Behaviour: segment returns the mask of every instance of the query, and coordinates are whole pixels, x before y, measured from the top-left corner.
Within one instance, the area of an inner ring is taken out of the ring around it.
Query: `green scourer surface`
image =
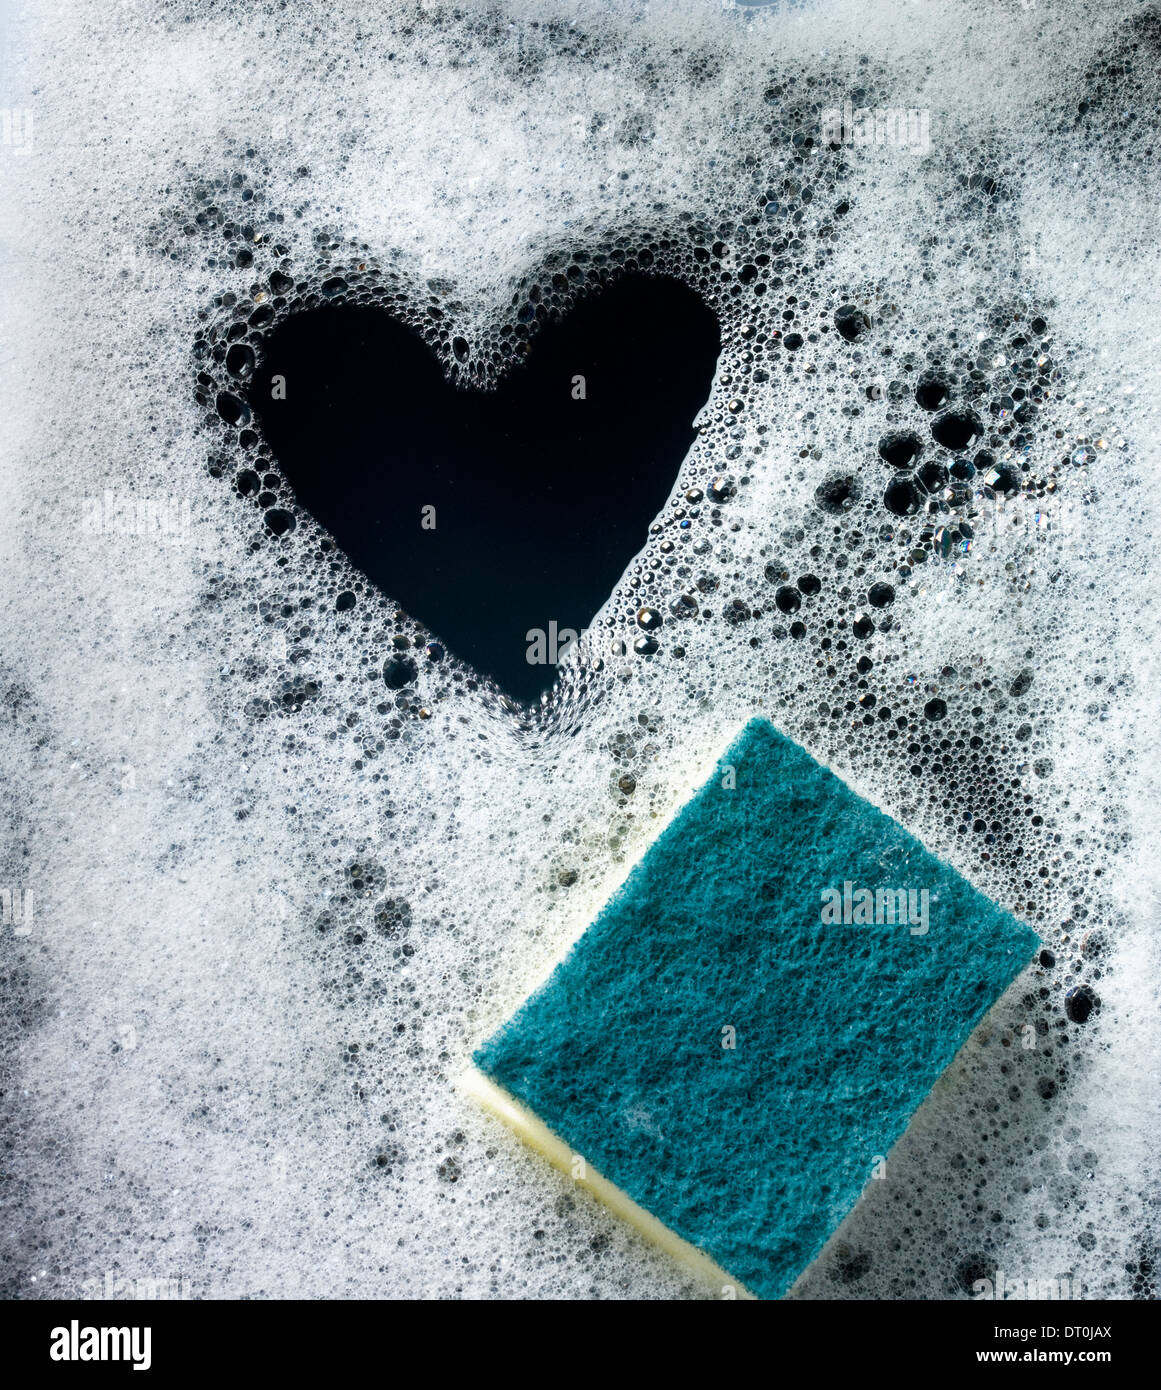
[[[476,1054],[476,1063],[613,1184],[760,1297],[780,1297],[819,1252],[976,1023],[1031,958],[1039,938],[765,721],[753,721],[724,755],[715,774],[675,817],[549,979]]]

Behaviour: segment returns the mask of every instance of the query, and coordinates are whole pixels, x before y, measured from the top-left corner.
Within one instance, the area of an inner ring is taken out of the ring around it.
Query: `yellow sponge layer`
[[[704,1252],[678,1235],[597,1171],[547,1127],[540,1119],[503,1089],[473,1067],[464,1076],[461,1085],[483,1108],[509,1126],[520,1140],[589,1192],[617,1216],[631,1225],[724,1300],[752,1300],[755,1296]]]

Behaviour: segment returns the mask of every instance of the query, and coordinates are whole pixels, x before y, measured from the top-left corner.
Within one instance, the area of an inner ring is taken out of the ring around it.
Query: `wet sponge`
[[[521,1105],[507,1108],[518,1127],[525,1106],[558,1138],[557,1159],[571,1151],[650,1215],[759,1297],[780,1297],[821,1249],[978,1020],[1031,958],[1039,938],[765,721],[753,721],[725,754],[714,776],[678,813],[551,977],[475,1055],[481,1072]]]

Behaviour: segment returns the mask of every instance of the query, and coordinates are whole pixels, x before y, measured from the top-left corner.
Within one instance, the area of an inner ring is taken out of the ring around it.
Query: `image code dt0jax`
[[[0,644],[0,1289],[8,1344],[32,1367],[79,1361],[161,1374],[214,1358],[231,1326],[269,1329],[254,1368],[307,1317],[340,1347],[372,1302],[764,1302],[769,1320],[854,1365],[872,1335],[905,1355],[919,1303],[939,1366],[1131,1362],[1158,1258],[1158,642],[1154,567],[1161,527],[1159,418],[1161,7],[1134,0],[399,0],[380,2],[9,0],[0,11],[0,333],[4,379]]]

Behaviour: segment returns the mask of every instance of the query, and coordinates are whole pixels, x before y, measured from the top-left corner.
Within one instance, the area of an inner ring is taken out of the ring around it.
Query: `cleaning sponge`
[[[664,1227],[678,1238],[669,1247],[700,1253],[705,1268],[762,1297],[780,1297],[824,1245],[970,1031],[1031,957],[1039,938],[764,720],[748,724],[707,783],[670,823],[547,982],[475,1054],[476,1065],[494,1085],[492,1106],[560,1163],[569,1155],[575,1177],[595,1168],[597,1191],[656,1235]]]

